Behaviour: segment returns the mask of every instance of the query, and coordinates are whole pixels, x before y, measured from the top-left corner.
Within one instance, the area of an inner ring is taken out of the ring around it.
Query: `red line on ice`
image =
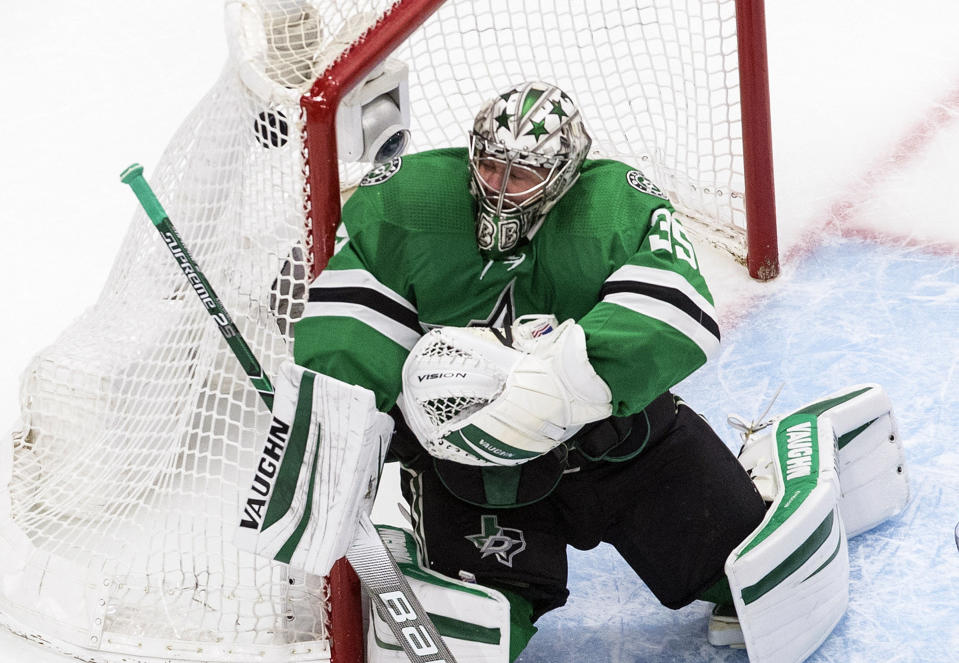
[[[880,183],[894,173],[903,169],[916,159],[931,142],[938,137],[943,129],[959,116],[959,82],[943,96],[930,106],[924,115],[909,127],[889,151],[876,161],[848,190],[844,196],[829,206],[824,227],[835,234],[844,237],[855,237],[886,242],[894,240],[901,245],[921,247],[928,251],[952,254],[959,250],[953,243],[933,244],[917,241],[908,236],[883,232],[855,222],[858,207],[869,198]],[[810,237],[808,241],[800,241],[784,256],[784,260],[790,261],[811,250],[819,242]],[[821,226],[814,231],[818,235],[822,230]]]

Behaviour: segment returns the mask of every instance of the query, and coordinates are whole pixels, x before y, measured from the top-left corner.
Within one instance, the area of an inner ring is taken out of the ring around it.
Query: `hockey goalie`
[[[727,448],[707,422],[670,389],[715,355],[721,339],[711,295],[686,232],[664,194],[636,168],[611,160],[588,160],[591,139],[576,104],[557,86],[532,81],[502,89],[478,111],[468,146],[402,156],[373,168],[344,208],[337,254],[311,287],[304,317],[295,327],[296,366],[280,384],[294,429],[303,412],[319,412],[319,425],[343,434],[322,436],[322,442],[371,449],[355,466],[359,478],[343,481],[347,505],[327,533],[301,536],[291,544],[270,544],[289,558],[321,572],[344,548],[356,511],[367,507],[383,449],[395,422],[389,454],[402,465],[402,489],[411,511],[412,531],[382,528],[381,535],[458,661],[514,661],[535,631],[536,619],[567,602],[567,546],[590,550],[604,541],[616,550],[666,608],[679,609],[698,599],[715,603],[707,638],[718,645],[746,646],[751,662],[797,662],[809,656],[835,627],[848,602],[848,539],[902,510],[909,492],[891,404],[878,384],[850,387],[775,419],[760,430],[751,427],[739,458]],[[369,661],[398,661],[406,658],[379,614],[371,615],[367,640]],[[253,508],[255,537],[289,543],[259,522],[295,531],[300,520],[283,518],[279,508]],[[320,471],[301,462],[300,477]]]

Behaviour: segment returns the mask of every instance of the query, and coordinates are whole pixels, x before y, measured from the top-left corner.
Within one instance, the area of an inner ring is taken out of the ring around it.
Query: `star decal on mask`
[[[495,118],[499,128],[509,129],[509,120],[511,116],[508,112],[504,110],[500,115]]]
[[[549,114],[555,115],[561,119],[565,117],[568,117],[568,113],[563,109],[561,102],[555,101],[551,101],[552,109]]]
[[[531,122],[532,128],[524,135],[529,135],[533,136],[538,140],[542,136],[549,133],[545,127],[545,120],[539,122],[533,121]]]

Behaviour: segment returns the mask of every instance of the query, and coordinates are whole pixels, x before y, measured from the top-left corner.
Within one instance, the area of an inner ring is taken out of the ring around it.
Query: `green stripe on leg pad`
[[[772,590],[807,562],[815,552],[819,550],[828,538],[833,529],[835,518],[835,511],[833,510],[801,545],[781,563],[755,584],[743,588],[741,593],[743,601],[747,605],[757,600]],[[824,564],[806,579],[819,572],[826,565]],[[830,560],[836,558],[834,553]]]

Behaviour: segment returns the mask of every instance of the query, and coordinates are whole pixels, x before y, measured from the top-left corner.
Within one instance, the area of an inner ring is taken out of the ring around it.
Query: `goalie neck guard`
[[[477,114],[470,136],[470,191],[477,202],[476,236],[479,249],[485,258],[500,259],[509,256],[530,238],[547,213],[578,179],[579,171],[591,144],[591,139],[584,126],[578,108],[567,94],[555,86],[541,82],[529,82],[509,88],[487,102]]]

